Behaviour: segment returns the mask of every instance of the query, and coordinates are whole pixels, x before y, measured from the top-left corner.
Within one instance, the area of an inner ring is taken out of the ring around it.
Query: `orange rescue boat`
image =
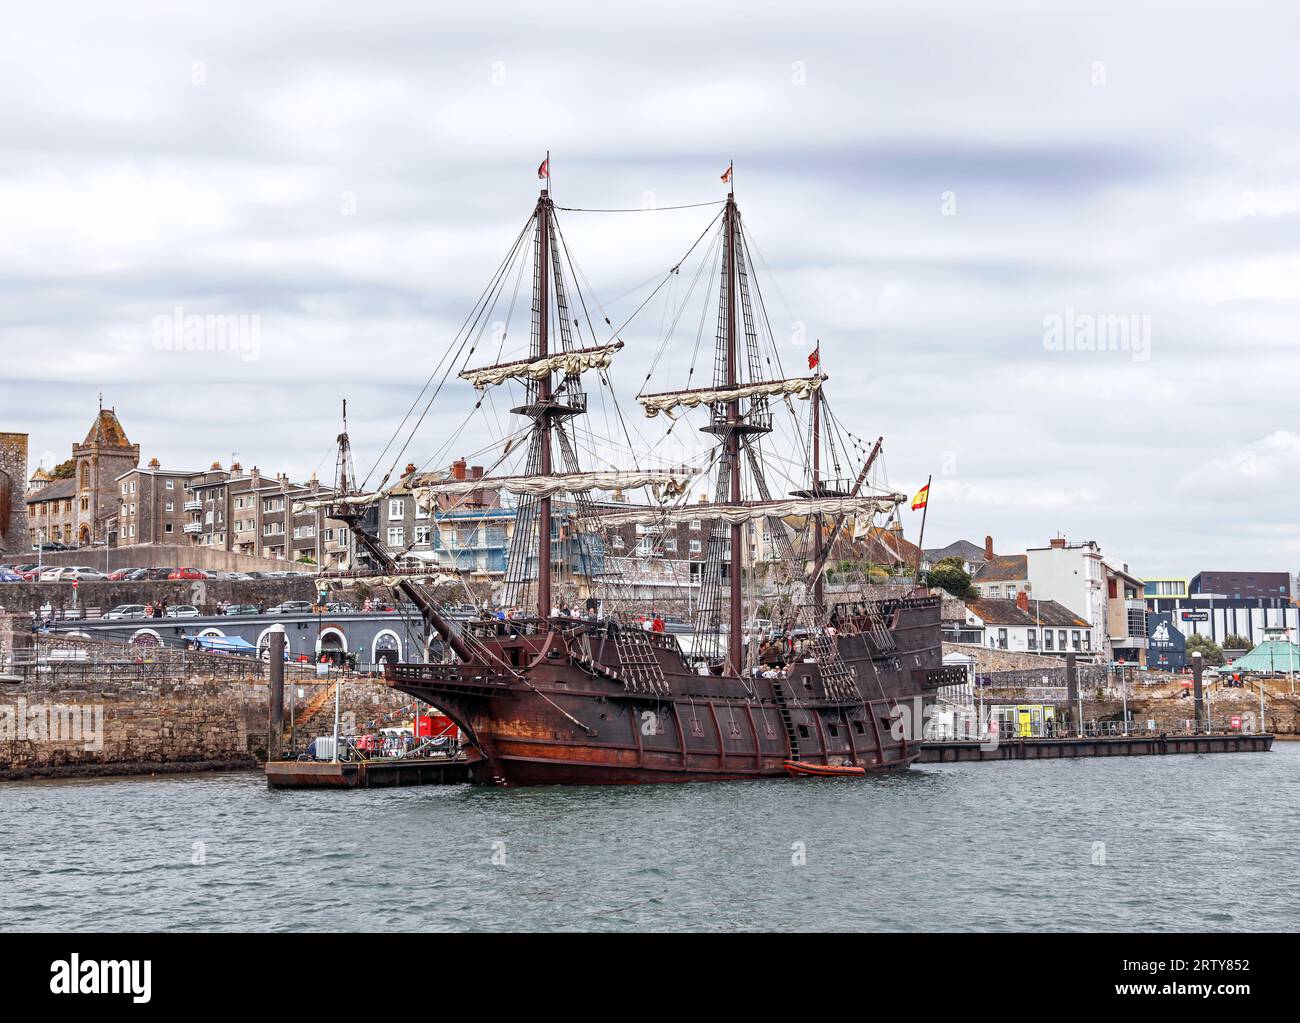
[[[791,776],[800,777],[852,777],[863,776],[867,773],[865,767],[850,765],[831,765],[815,764],[799,761],[785,761],[783,765],[785,769]]]

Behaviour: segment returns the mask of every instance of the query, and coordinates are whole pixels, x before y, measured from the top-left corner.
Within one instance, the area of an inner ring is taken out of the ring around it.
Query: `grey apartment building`
[[[331,488],[323,487],[314,476],[305,484],[294,484],[284,473],[264,477],[257,466],[246,472],[237,461],[227,471],[217,463],[191,480],[186,491],[184,531],[196,545],[262,557],[309,563],[325,568],[351,567],[354,548],[351,534],[345,524],[327,517],[323,509],[295,510],[295,503],[322,499],[333,493]]]

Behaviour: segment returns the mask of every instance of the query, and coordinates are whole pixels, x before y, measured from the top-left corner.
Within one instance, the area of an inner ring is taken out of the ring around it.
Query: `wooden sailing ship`
[[[718,331],[711,385],[638,396],[647,416],[673,418],[694,407],[706,409],[713,499],[689,501],[691,472],[681,468],[582,471],[571,425],[588,411],[583,375],[604,373],[623,343],[617,336],[588,344],[580,337],[563,270],[568,246],[558,235],[553,199],[544,188],[514,250],[533,265],[529,356],[460,372],[479,389],[522,383],[525,400],[511,411],[526,421],[527,451],[522,473],[416,486],[422,502],[493,486],[518,501],[502,603],[528,603],[529,614],[511,618],[452,619],[432,589],[401,575],[398,554],[383,544],[366,515],[380,495],[354,495],[346,432],[340,437],[340,487],[329,513],[353,526],[359,548],[416,604],[441,642],[441,659],[387,665],[387,684],[441,709],[459,725],[470,746],[471,772],[478,781],[503,785],[648,783],[786,777],[789,764],[873,770],[905,768],[918,755],[917,711],[941,685],[962,681],[941,666],[940,601],[922,590],[886,601],[846,592],[828,604],[825,583],[828,555],[855,517],[891,511],[903,496],[865,487],[881,443],[877,441],[851,485],[822,479],[822,366],[808,377],[765,378],[757,348],[747,251],[733,190],[718,214]],[[673,633],[647,631],[619,608],[617,572],[601,573],[603,535],[631,522],[650,532],[686,519],[703,521],[709,533],[690,650]],[[783,664],[759,661],[760,638],[745,627],[745,532],[753,522],[767,528],[781,549],[780,563],[795,567],[794,594],[765,645]],[[787,496],[772,497],[763,470],[762,438],[772,431],[772,401],[811,403],[811,479]],[[592,591],[602,591],[600,613],[558,614],[554,593],[557,500],[582,531],[578,550],[591,558]],[[590,495],[601,490],[647,490],[652,498],[640,505],[599,504]],[[811,552],[795,552],[787,524],[801,522]]]

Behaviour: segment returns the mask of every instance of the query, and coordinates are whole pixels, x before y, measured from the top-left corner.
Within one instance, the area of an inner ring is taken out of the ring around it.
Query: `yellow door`
[[[1029,737],[1032,735],[1031,716],[1029,709],[1018,709],[1018,734],[1022,737]]]

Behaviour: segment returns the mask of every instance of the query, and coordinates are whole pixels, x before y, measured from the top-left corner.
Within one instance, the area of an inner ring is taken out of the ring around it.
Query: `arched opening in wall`
[[[258,657],[262,661],[270,661],[270,637],[275,626],[271,626],[262,631],[257,640]],[[291,652],[290,636],[286,633],[285,654],[285,661],[292,660],[294,656]]]
[[[334,664],[341,664],[347,651],[346,640],[342,632],[336,629],[326,629],[318,636],[317,644],[318,662],[327,659]]]
[[[393,632],[386,630],[377,635],[374,641],[372,649],[372,660],[374,664],[389,663],[397,663],[401,658],[401,643],[399,637]]]
[[[135,632],[129,641],[130,645],[143,648],[156,648],[162,645],[160,634],[150,629],[142,629]]]
[[[91,541],[91,535],[89,525],[83,524],[80,528],[78,535],[79,544],[88,545]]]

